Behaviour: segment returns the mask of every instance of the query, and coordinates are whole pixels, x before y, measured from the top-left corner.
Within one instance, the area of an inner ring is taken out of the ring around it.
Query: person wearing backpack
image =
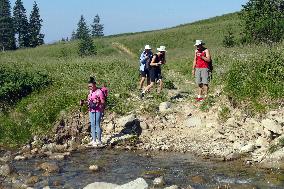
[[[163,84],[162,80],[161,65],[165,64],[166,62],[165,56],[166,50],[165,51],[166,47],[165,46],[161,46],[156,50],[158,51],[157,53],[153,55],[150,65],[150,85],[147,86],[142,92],[140,97],[142,98],[144,97],[146,92],[148,91],[154,86],[155,82],[159,83],[159,86],[158,93],[160,93],[162,89]]]
[[[100,126],[105,104],[105,97],[101,89],[100,89],[96,86],[96,82],[94,78],[90,76],[90,79],[88,83],[89,93],[88,97],[87,102],[86,102],[89,108],[89,115],[91,126],[91,131],[92,141],[88,144],[90,145],[98,147],[102,146],[102,142],[101,138],[102,134],[102,130]],[[85,104],[85,100],[81,100],[80,104],[82,105]]]
[[[212,62],[210,53],[208,49],[204,47],[205,43],[201,40],[196,40],[196,42],[194,46],[196,47],[194,59],[192,69],[192,75],[195,76],[196,82],[198,86],[198,95],[196,99],[198,101],[202,101],[207,97],[208,93],[208,88],[210,77],[210,71],[212,67]]]
[[[142,90],[143,88],[144,83],[147,78],[147,85],[151,84],[150,83],[149,71],[149,67],[153,54],[151,50],[151,49],[150,45],[145,45],[144,51],[141,53],[140,58],[140,71],[141,79],[139,85],[139,89]]]

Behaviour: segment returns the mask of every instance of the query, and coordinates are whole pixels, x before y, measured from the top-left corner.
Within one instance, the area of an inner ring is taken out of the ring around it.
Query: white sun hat
[[[151,50],[151,49],[150,45],[145,45],[145,46],[144,50],[145,49]]]
[[[167,52],[166,49],[166,47],[164,46],[159,46],[161,47],[157,48],[158,51],[163,52]]]
[[[196,40],[194,47],[195,46],[202,45],[206,44],[201,40]]]

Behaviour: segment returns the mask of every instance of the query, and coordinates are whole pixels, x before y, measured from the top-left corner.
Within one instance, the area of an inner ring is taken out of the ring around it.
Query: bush
[[[225,91],[231,99],[239,105],[243,104],[257,111],[264,110],[266,106],[273,102],[283,98],[284,84],[283,86],[284,78],[284,69],[283,65],[284,59],[279,52],[272,51],[257,57],[253,57],[247,61],[244,62],[239,60],[232,64],[227,74],[225,81]]]
[[[51,80],[46,74],[39,72],[32,73],[21,70],[9,68],[10,67],[1,66],[0,69],[0,103],[4,104],[8,104],[12,105],[13,104],[18,100],[28,95],[33,91],[37,90],[43,87],[45,87],[51,83]]]
[[[233,33],[229,30],[227,33],[228,34],[224,36],[223,42],[223,46],[229,48],[227,47],[231,47],[235,46],[235,42]]]

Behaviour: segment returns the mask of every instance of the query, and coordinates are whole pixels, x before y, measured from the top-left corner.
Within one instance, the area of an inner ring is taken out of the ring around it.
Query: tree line
[[[16,0],[15,5],[11,11],[11,5],[9,0],[0,0],[0,47],[2,51],[9,50],[14,50],[18,48],[35,47],[44,44],[44,34],[41,33],[42,21],[43,21],[40,17],[39,10],[38,6],[36,2],[34,2],[32,10],[28,19],[25,8],[21,0]],[[12,16],[12,10],[13,14]]]

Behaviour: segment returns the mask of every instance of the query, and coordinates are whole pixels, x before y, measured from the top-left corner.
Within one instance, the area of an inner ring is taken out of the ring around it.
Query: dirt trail
[[[113,47],[121,51],[121,52],[125,52],[127,54],[131,57],[134,58],[135,56],[136,55],[132,52],[131,51],[131,50],[126,47],[122,44],[118,42],[113,42],[112,45]]]

